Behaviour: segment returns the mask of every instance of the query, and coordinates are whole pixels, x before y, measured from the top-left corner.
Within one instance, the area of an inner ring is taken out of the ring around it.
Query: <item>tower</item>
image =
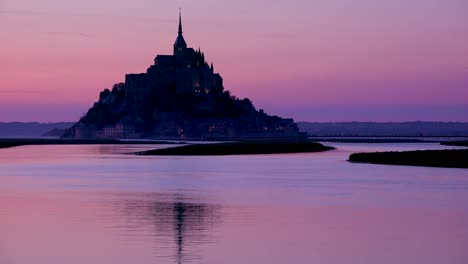
[[[187,47],[187,45],[182,34],[182,24],[181,15],[181,11],[179,8],[179,24],[178,35],[174,44],[174,55],[176,58],[179,62],[184,52]]]

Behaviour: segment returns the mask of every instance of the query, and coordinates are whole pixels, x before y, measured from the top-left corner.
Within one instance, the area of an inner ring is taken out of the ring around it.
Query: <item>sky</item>
[[[0,0],[0,122],[19,121],[38,121],[43,122],[76,121],[97,101],[100,91],[124,80],[125,74],[145,72],[157,54],[171,54],[174,41],[177,35],[178,7],[182,7],[184,36],[189,46],[202,49],[208,61],[213,62],[216,71],[222,75],[226,89],[239,98],[250,97],[257,109],[301,121],[334,122],[343,121],[468,121],[468,0],[243,0],[231,1],[209,0],[128,0]]]

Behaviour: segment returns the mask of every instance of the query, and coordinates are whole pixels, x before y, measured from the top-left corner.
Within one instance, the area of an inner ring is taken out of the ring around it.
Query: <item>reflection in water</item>
[[[120,201],[113,205],[115,209],[119,211],[119,216],[125,219],[125,225],[122,229],[125,235],[131,236],[138,235],[146,236],[150,235],[154,237],[157,250],[157,257],[160,258],[168,257],[175,260],[176,263],[190,263],[201,259],[197,252],[198,248],[205,243],[214,243],[213,235],[215,226],[221,222],[221,214],[219,206],[198,202],[193,199],[189,199],[183,195],[178,194],[174,195],[150,194],[152,195],[127,197],[126,199],[117,199]],[[172,256],[168,256],[166,251],[169,248],[172,252]]]
[[[200,157],[145,157],[121,154],[140,150],[141,146],[93,146],[81,145],[59,146],[28,146],[0,150],[0,264],[27,263],[67,264],[100,263],[126,264],[205,263],[258,263],[281,264],[285,263],[434,264],[444,263],[457,264],[468,264],[468,180],[466,170],[454,169],[356,164],[345,162],[352,152],[397,151],[420,149],[441,149],[446,147],[432,144],[335,144],[338,150],[324,153],[275,155]]]

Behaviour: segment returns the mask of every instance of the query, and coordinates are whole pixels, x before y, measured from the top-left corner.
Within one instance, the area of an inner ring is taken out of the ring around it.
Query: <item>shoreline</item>
[[[96,144],[105,145],[112,145],[110,144],[122,145],[137,144],[135,145],[150,144],[185,144],[185,142],[162,141],[152,140],[130,140],[108,139],[72,139],[50,138],[2,138],[0,141],[0,149],[4,148],[8,148],[21,146],[34,145],[92,145]]]

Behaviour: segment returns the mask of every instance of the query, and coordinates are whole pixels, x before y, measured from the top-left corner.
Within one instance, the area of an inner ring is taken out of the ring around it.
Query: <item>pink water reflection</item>
[[[468,258],[468,213],[462,210],[426,209],[408,209],[396,208],[388,209],[332,206],[295,208],[222,206],[205,203],[196,197],[181,196],[166,194],[114,193],[63,193],[28,193],[2,194],[0,226],[0,260],[4,263],[213,263],[427,263],[465,263]]]
[[[309,154],[212,157],[143,157],[122,154],[140,150],[141,146],[32,146],[0,150],[0,263],[72,263],[271,263],[354,263],[359,264],[382,263],[425,264],[440,263],[463,264],[468,262],[468,182],[466,170],[354,164],[345,161],[350,152],[377,150],[404,150],[414,148],[442,148],[434,144],[389,144],[371,145],[341,144],[336,151]]]

